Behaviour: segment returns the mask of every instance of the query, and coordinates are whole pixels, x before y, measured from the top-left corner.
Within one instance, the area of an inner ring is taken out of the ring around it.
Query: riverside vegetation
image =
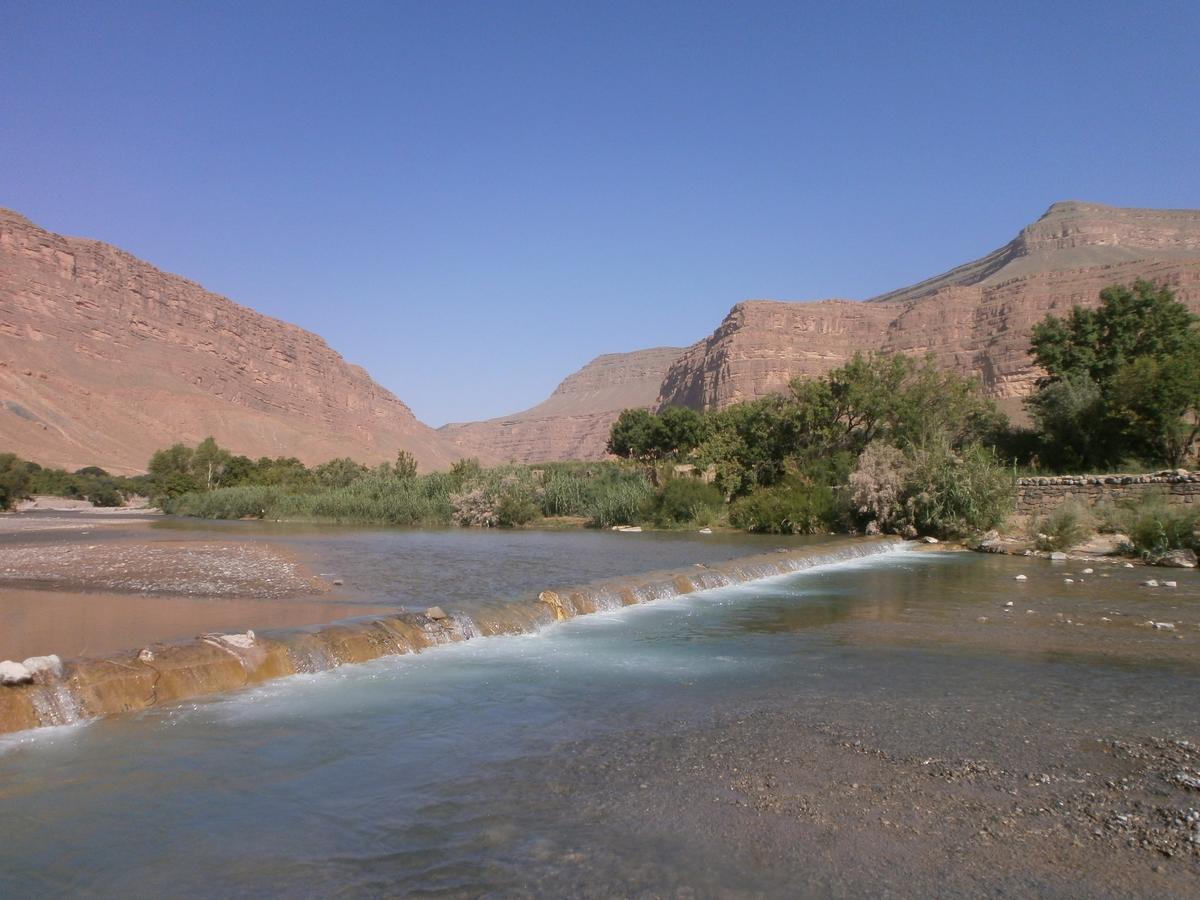
[[[178,444],[154,453],[145,476],[120,482],[92,469],[70,475],[42,470],[25,483],[0,482],[5,498],[17,498],[31,484],[70,480],[77,495],[120,499],[121,492],[145,491],[167,512],[210,518],[256,518],[435,526],[517,527],[545,520],[576,521],[596,527],[641,524],[669,527],[725,526],[766,533],[814,533],[841,530],[962,537],[997,527],[1012,510],[1016,474],[1118,466],[1179,465],[1191,456],[1200,430],[1200,333],[1195,316],[1165,288],[1143,281],[1102,291],[1098,309],[1075,308],[1064,320],[1050,315],[1033,330],[1032,353],[1046,374],[1027,403],[1034,427],[1014,429],[973,379],[938,369],[931,358],[864,354],[818,378],[794,380],[784,393],[703,413],[680,407],[624,410],[612,428],[608,448],[614,460],[484,468],[474,459],[459,460],[448,472],[419,474],[413,456],[401,450],[395,461],[370,468],[344,457],[309,468],[293,457],[251,459],[231,453],[209,438],[194,447]],[[1194,544],[1195,517],[1149,506],[1119,513],[1135,547],[1147,553]],[[1096,519],[1066,510],[1035,526],[1047,546],[1067,543]],[[34,464],[0,458],[0,478]]]

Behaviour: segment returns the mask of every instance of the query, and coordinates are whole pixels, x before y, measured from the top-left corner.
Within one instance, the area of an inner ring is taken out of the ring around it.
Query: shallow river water
[[[971,554],[900,551],[737,587],[729,587],[558,623],[532,635],[488,638],[281,681],[205,701],[0,739],[0,896],[122,895],[145,896],[759,896],[934,895],[1185,896],[1200,882],[1200,839],[1168,821],[1172,809],[1200,808],[1200,795],[1169,780],[1200,761],[1189,749],[1200,737],[1200,577],[1180,572],[1176,589],[1140,587],[1146,572],[1105,565],[1067,585],[1065,565]],[[583,533],[561,541],[516,537],[490,560],[493,571],[462,569],[463,601],[509,596],[543,586],[687,563],[695,544]],[[418,569],[464,552],[418,534],[414,551],[381,558],[368,536],[322,548],[316,535],[292,535],[367,602],[456,605],[452,578]],[[1128,840],[1117,814],[1148,823]],[[738,554],[737,540],[702,552]]]

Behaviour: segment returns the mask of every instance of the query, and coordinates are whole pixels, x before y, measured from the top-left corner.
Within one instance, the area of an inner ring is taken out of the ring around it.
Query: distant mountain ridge
[[[631,406],[718,408],[785,389],[793,378],[818,375],[845,362],[857,351],[931,353],[943,367],[980,377],[986,391],[1011,413],[1017,413],[1039,374],[1027,353],[1032,326],[1050,312],[1062,314],[1075,304],[1095,305],[1104,286],[1145,278],[1172,286],[1178,298],[1200,313],[1200,210],[1163,210],[1124,208],[1080,201],[1057,202],[1004,246],[980,258],[923,281],[866,300],[834,299],[811,301],[748,300],[735,305],[714,331],[667,362],[656,396],[650,400],[645,381]],[[581,428],[574,418],[583,414],[570,391],[559,392],[544,405],[509,419],[444,427],[464,452],[499,445],[503,457],[528,462],[569,457],[587,459],[600,457],[615,410]],[[603,380],[604,368],[596,368],[589,377]],[[501,437],[506,428],[509,435],[524,434],[519,441]],[[574,435],[569,442],[556,438],[560,434]]]
[[[176,441],[195,442],[210,434],[232,450],[252,456],[295,455],[309,463],[343,455],[370,463],[392,458],[400,448],[414,453],[424,469],[444,467],[464,455],[488,462],[602,458],[610,426],[622,408],[682,405],[709,410],[785,389],[792,378],[822,374],[860,351],[931,353],[943,367],[979,376],[986,390],[1014,412],[1039,376],[1028,354],[1030,330],[1049,312],[1062,314],[1076,304],[1095,305],[1104,286],[1144,278],[1173,287],[1178,298],[1200,313],[1200,210],[1133,209],[1071,200],[1055,204],[1000,249],[934,277],[864,301],[841,299],[808,302],[752,300],[736,304],[713,333],[687,348],[664,347],[599,356],[562,382],[544,402],[525,411],[487,421],[449,424],[435,431],[418,421],[406,405],[310,332],[255,312],[101,242],[52,234],[12,211],[0,210],[0,448],[48,464],[74,468],[94,463],[121,473],[142,470],[152,450]]]
[[[102,242],[58,235],[41,228],[15,212],[0,209],[0,448],[45,464],[74,468],[94,464],[118,472],[143,471],[152,451],[177,441],[193,443],[211,435],[235,452],[252,456],[295,456],[310,464],[341,455],[369,463],[393,459],[400,448],[413,452],[423,469],[444,468],[461,455],[433,430],[419,422],[406,405],[310,332],[258,313]]]
[[[463,453],[490,453],[499,460],[529,463],[560,459],[602,459],[605,454],[605,444],[613,422],[622,409],[633,407],[653,408],[663,379],[668,368],[682,352],[682,348],[660,347],[646,350],[601,355],[564,379],[546,400],[531,409],[481,422],[447,424],[438,431]]]
[[[1200,210],[1126,209],[1076,201],[1057,203],[1004,247],[933,278],[862,302],[833,300],[811,302],[751,301],[737,304],[713,334],[688,348],[666,373],[657,404],[713,408],[783,390],[793,377],[817,375],[844,362],[857,351],[930,353],[946,368],[981,377],[985,390],[1015,411],[1039,377],[1028,352],[1031,328],[1048,313],[1064,313],[1074,305],[1095,305],[1104,286],[1144,278],[1172,286],[1180,300],[1200,312]]]

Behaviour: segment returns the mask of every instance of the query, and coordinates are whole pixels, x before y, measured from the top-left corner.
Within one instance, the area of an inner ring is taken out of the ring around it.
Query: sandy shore
[[[268,542],[202,539],[162,539],[147,526],[162,517],[136,512],[72,512],[24,514],[0,517],[0,659],[17,659],[53,653],[65,658],[112,653],[157,642],[187,639],[206,632],[301,627],[388,610],[344,602],[331,582],[314,574],[290,550]]]
[[[140,594],[151,593],[208,597],[278,598],[324,593],[330,584],[307,573],[296,559],[282,549],[263,543],[243,543],[228,541],[127,541],[88,544],[80,541],[0,545],[0,583],[26,587],[51,586],[60,590],[99,590]]]

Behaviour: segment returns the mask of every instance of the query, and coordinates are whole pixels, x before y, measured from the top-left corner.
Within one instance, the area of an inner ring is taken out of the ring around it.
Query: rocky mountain
[[[450,443],[417,420],[406,405],[308,331],[258,313],[104,243],[52,234],[12,211],[0,210],[0,448],[43,463],[70,468],[96,464],[116,472],[143,471],[153,450],[177,441],[195,442],[213,434],[221,445],[251,456],[294,455],[311,464],[341,455],[369,463],[392,459],[400,448],[411,451],[424,469],[444,467],[461,455]]]
[[[981,377],[985,389],[1013,413],[1039,377],[1028,353],[1031,327],[1048,313],[1064,314],[1072,305],[1095,305],[1104,286],[1145,278],[1172,286],[1178,298],[1200,313],[1200,210],[1127,209],[1074,201],[1057,203],[1007,245],[973,262],[917,284],[862,302],[831,300],[813,302],[749,301],[735,305],[715,332],[687,349],[671,366],[663,380],[657,404],[715,408],[783,389],[793,377],[819,374],[846,361],[856,351],[896,351],[919,354],[932,353],[942,366]]]
[[[666,372],[683,350],[677,348],[661,347],[633,352],[602,355],[562,381],[548,399],[533,408],[508,416],[480,422],[447,424],[438,431],[462,453],[473,455],[489,453],[500,460],[527,463],[564,459],[599,459],[605,456],[604,448],[612,424],[621,410],[632,407],[653,408]]]
[[[120,472],[141,470],[153,449],[178,440],[194,442],[208,435],[248,456],[293,454],[310,463],[345,454],[369,463],[391,458],[400,447],[412,451],[425,468],[441,467],[463,455],[518,462],[601,458],[610,426],[622,408],[673,405],[715,408],[783,389],[793,377],[823,373],[861,350],[931,353],[946,367],[980,376],[986,389],[1013,413],[1039,376],[1028,355],[1029,330],[1048,312],[1065,313],[1073,304],[1095,304],[1103,287],[1144,277],[1173,286],[1179,298],[1200,312],[1200,211],[1128,209],[1072,201],[1056,204],[1008,244],[974,262],[870,300],[748,301],[735,305],[714,333],[686,349],[662,348],[601,356],[563,381],[546,401],[526,411],[483,422],[449,424],[435,432],[419,422],[405,405],[309,332],[259,314],[102,243],[52,234],[14,213],[0,210],[0,449],[71,468],[94,463]]]

